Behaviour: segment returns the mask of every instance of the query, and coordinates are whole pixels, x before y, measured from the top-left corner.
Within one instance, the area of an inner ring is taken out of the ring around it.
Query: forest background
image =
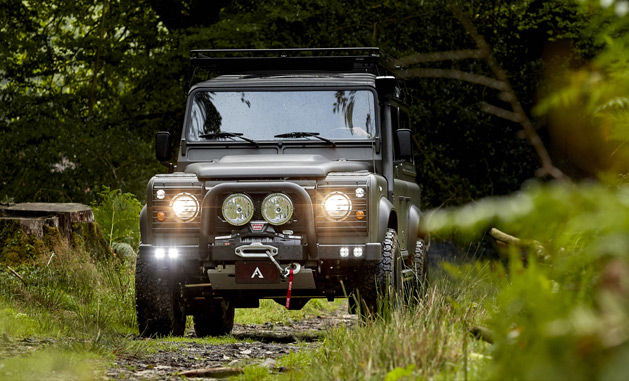
[[[377,46],[393,57],[410,58],[436,53],[478,48],[445,1],[355,1],[350,8],[342,1],[153,0],[127,1],[46,1],[3,0],[0,9],[0,153],[0,201],[93,202],[104,186],[132,193],[143,201],[146,181],[155,173],[167,171],[154,160],[154,135],[164,129],[179,137],[185,105],[184,87],[189,71],[189,50],[199,48],[260,48]],[[566,131],[559,126],[552,131],[552,107],[533,109],[543,99],[567,86],[576,94],[600,68],[590,66],[593,58],[610,47],[612,39],[622,37],[625,2],[581,2],[570,0],[523,0],[515,1],[461,1],[457,6],[486,40],[499,66],[506,72],[514,93],[550,152],[554,165],[574,178],[595,177],[603,170],[616,169],[608,158],[615,150],[598,131],[578,121]],[[418,155],[416,160],[424,207],[461,204],[489,195],[502,195],[517,190],[541,165],[520,124],[483,111],[486,104],[509,108],[502,93],[496,89],[455,79],[410,75],[408,85],[413,93],[413,129]],[[412,66],[493,77],[492,68],[484,59],[449,60],[447,55],[441,61],[420,63]],[[587,72],[581,83],[550,86],[549,75],[556,79],[570,69]]]

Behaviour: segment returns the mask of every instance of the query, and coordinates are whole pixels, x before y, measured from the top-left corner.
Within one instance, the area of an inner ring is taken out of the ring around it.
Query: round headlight
[[[223,201],[222,209],[223,217],[231,224],[237,226],[243,225],[250,221],[254,212],[254,208],[252,200],[245,194],[238,193],[230,195]]]
[[[280,193],[275,193],[267,196],[262,203],[262,217],[268,222],[273,225],[280,225],[289,221],[292,216],[294,210],[292,201],[287,195]]]
[[[326,212],[327,216],[335,220],[342,220],[346,218],[350,213],[352,207],[350,198],[344,193],[340,192],[332,192],[323,199],[322,206],[324,211]]]
[[[184,222],[190,221],[198,215],[199,209],[199,203],[195,196],[191,194],[187,193],[179,193],[172,198],[170,205],[174,213],[177,218]]]

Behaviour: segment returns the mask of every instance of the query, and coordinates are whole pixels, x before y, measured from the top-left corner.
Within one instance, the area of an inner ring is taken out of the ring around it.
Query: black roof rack
[[[190,87],[193,83],[197,68],[202,68],[214,74],[261,74],[273,72],[367,72],[379,75],[390,75],[396,69],[400,68],[392,57],[387,57],[378,47],[351,47],[347,48],[296,48],[274,49],[223,49],[191,50],[191,63],[194,69],[190,78]]]

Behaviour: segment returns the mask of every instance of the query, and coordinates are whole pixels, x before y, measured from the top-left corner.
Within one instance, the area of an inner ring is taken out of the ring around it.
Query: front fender
[[[421,227],[422,222],[422,212],[415,205],[411,205],[409,209],[408,216],[408,235],[407,240],[408,244],[407,247],[409,251],[415,250],[416,243],[418,238],[425,239],[425,233]]]
[[[139,218],[140,218],[140,229],[141,237],[140,241],[143,243],[147,244],[148,243],[152,243],[152,238],[150,235],[151,230],[150,228],[150,224],[147,217],[147,205],[146,206],[145,204],[141,210]]]
[[[397,219],[395,216],[395,212],[393,204],[389,200],[382,196],[379,201],[378,208],[378,229],[377,242],[383,242],[385,237],[386,232],[389,227],[397,228]]]

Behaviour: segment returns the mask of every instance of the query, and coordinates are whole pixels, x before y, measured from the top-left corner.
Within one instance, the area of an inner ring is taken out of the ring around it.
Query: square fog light
[[[179,252],[178,251],[176,248],[170,248],[168,251],[168,257],[171,259],[175,259],[179,256]]]
[[[162,259],[165,257],[166,253],[165,249],[163,248],[156,248],[154,253],[156,258],[158,259]]]
[[[355,258],[359,258],[363,256],[363,248],[361,247],[355,247],[353,250],[353,254]]]

